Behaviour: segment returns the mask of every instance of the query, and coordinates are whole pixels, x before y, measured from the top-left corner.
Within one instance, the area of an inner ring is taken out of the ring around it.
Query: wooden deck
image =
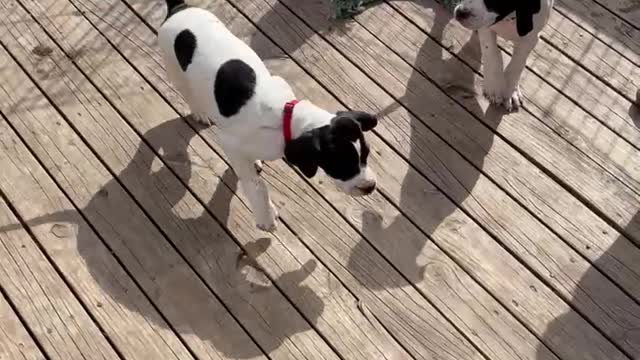
[[[165,77],[154,34],[165,15],[164,0],[1,0],[0,9],[0,119],[0,359],[257,359],[640,360],[640,3],[636,0],[558,0],[550,23],[531,58],[522,82],[527,104],[519,113],[505,115],[478,96],[481,72],[477,37],[453,22],[431,0],[382,2],[344,25],[331,22],[325,0],[197,0],[189,3],[208,8],[291,83],[300,98],[308,98],[330,109],[353,108],[381,114],[381,124],[369,138],[380,189],[370,197],[355,199],[339,194],[322,177],[307,181],[282,162],[269,163],[264,172],[283,221],[274,236],[259,232],[216,138],[216,128],[203,129],[183,118],[189,110]],[[503,43],[506,57],[511,45]]]

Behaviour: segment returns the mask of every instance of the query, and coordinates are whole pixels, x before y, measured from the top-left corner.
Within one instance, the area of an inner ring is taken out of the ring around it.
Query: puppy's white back
[[[177,86],[179,91],[189,93],[181,95],[192,98],[188,102],[198,102],[207,107],[206,112],[210,113],[223,127],[226,118],[221,113],[214,95],[214,84],[217,72],[222,65],[233,59],[240,59],[252,68],[256,76],[256,93],[264,82],[270,79],[270,74],[261,60],[250,47],[231,33],[212,13],[200,8],[188,8],[173,15],[159,28],[158,37],[159,43],[170,79]],[[196,46],[193,56],[185,71],[179,62],[175,49],[176,37],[185,30],[189,30],[196,38]],[[252,114],[259,112],[254,101],[248,101],[233,118],[248,118]]]

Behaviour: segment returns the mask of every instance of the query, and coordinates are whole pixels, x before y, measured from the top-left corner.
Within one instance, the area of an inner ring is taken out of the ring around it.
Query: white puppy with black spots
[[[211,13],[203,9],[188,6],[181,0],[167,0],[168,14],[158,33],[158,38],[169,79],[186,100],[195,118],[208,124],[216,124],[220,129],[220,142],[252,207],[258,228],[265,231],[275,231],[277,212],[271,201],[266,183],[259,175],[262,160],[271,161],[284,157],[289,163],[295,166],[307,177],[314,177],[319,167],[334,181],[340,190],[354,196],[369,195],[376,187],[376,178],[367,165],[369,150],[363,132],[372,130],[377,124],[376,116],[356,111],[332,113],[319,108],[308,101],[296,101],[293,91],[284,79],[271,75],[263,62],[251,48],[235,36]]]
[[[517,111],[522,104],[522,95],[520,91],[519,82],[526,65],[527,59],[539,40],[540,33],[548,22],[553,5],[554,0],[463,0],[455,7],[454,14],[455,18],[465,27],[472,30],[478,30],[482,53],[482,62],[484,70],[484,96],[492,103],[503,106],[509,111]],[[502,56],[497,44],[497,35],[514,43],[514,51],[510,62],[505,70]]]

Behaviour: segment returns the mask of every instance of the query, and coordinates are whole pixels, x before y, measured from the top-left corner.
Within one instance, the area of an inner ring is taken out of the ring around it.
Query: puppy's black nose
[[[360,189],[364,192],[364,193],[368,195],[372,193],[376,189],[376,185],[374,182],[374,184],[366,186]]]
[[[472,17],[472,11],[467,8],[461,7],[463,6],[458,6],[454,11],[454,15],[457,21],[462,21],[466,20]]]

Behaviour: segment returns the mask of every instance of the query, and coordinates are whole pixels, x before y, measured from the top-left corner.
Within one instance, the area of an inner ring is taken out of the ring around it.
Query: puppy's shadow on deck
[[[610,348],[603,347],[599,344],[601,340],[610,344],[613,340],[619,345],[624,343],[627,352],[631,353],[629,358],[636,358],[640,350],[640,329],[635,325],[640,314],[627,311],[624,315],[625,319],[620,318],[621,311],[613,311],[618,315],[610,317],[611,329],[616,327],[615,336],[606,340],[595,330],[593,325],[586,321],[585,314],[575,310],[585,304],[589,304],[595,302],[588,291],[594,288],[606,293],[606,288],[601,284],[603,280],[610,281],[603,276],[603,269],[610,269],[615,268],[619,275],[625,278],[624,286],[619,283],[618,287],[624,288],[630,297],[640,302],[640,241],[635,241],[620,234],[610,247],[604,251],[600,257],[592,261],[590,266],[580,279],[573,292],[573,296],[569,302],[574,307],[549,323],[540,339],[537,352],[537,360],[549,360],[549,347],[560,357],[566,359],[571,358],[574,354],[582,356],[576,358],[588,359],[625,358],[612,344]],[[595,338],[599,340],[577,353],[574,346],[566,346],[561,340],[568,337],[591,339]],[[610,295],[611,302],[607,304],[611,309],[618,308],[615,295]],[[628,227],[640,221],[640,209],[629,223]],[[587,251],[591,251],[591,245],[585,245]],[[608,308],[601,305],[602,309]],[[627,316],[630,321],[626,321]]]
[[[159,318],[151,306],[143,306],[145,300],[127,289],[106,265],[96,243],[95,228],[108,245],[113,255],[120,259],[148,297],[164,315],[171,327],[184,336],[190,333],[211,344],[228,358],[253,358],[278,349],[286,339],[312,328],[306,321],[291,321],[291,311],[296,311],[288,302],[276,301],[278,291],[254,259],[267,250],[272,239],[262,238],[245,245],[242,251],[214,220],[213,214],[225,227],[230,217],[230,205],[237,181],[232,170],[228,169],[221,178],[207,206],[211,211],[192,218],[182,218],[176,209],[190,208],[189,202],[185,203],[187,188],[177,181],[175,174],[188,184],[195,166],[203,166],[194,163],[189,157],[187,148],[191,139],[184,140],[175,134],[184,133],[185,125],[179,117],[166,122],[147,132],[144,136],[157,152],[163,155],[164,162],[160,162],[145,144],[140,145],[132,160],[118,175],[99,190],[81,211],[91,225],[78,220],[78,216],[71,211],[52,214],[25,221],[30,225],[49,224],[60,229],[76,228],[77,247],[94,279],[115,302],[157,324],[166,325],[165,321]],[[324,304],[317,294],[301,284],[314,269],[315,263],[309,262],[298,270],[284,274],[274,281],[304,295],[307,320],[315,322],[323,312]],[[155,236],[161,243],[150,245],[144,238],[153,237],[139,219],[144,217],[123,191],[120,182],[125,185],[167,236]],[[210,313],[213,296],[196,276],[190,274],[195,270],[238,319],[249,329],[260,346],[254,345],[230,316],[220,315],[227,312],[223,306],[217,306],[214,314]],[[169,256],[176,248],[186,260],[181,260],[179,255]],[[0,231],[8,231],[21,225],[4,226]],[[271,336],[265,327],[270,327],[277,335]],[[214,176],[209,171],[200,174]],[[166,244],[169,238],[174,245]],[[149,249],[156,246],[162,250]]]
[[[417,5],[433,8],[436,15],[434,24],[428,32],[429,36],[418,51],[412,75],[407,84],[406,94],[380,114],[384,122],[385,115],[393,113],[403,106],[411,111],[411,145],[408,160],[412,164],[402,182],[398,207],[402,214],[387,223],[388,219],[371,211],[365,211],[362,220],[362,230],[365,237],[379,249],[403,274],[409,281],[415,284],[428,280],[426,270],[433,254],[433,247],[428,247],[429,237],[438,232],[455,232],[459,224],[455,217],[450,217],[470,195],[479,177],[484,158],[492,146],[494,133],[484,128],[482,132],[470,134],[462,128],[472,125],[478,127],[478,120],[465,112],[483,114],[491,125],[497,126],[505,113],[499,108],[491,106],[484,111],[478,100],[481,93],[481,83],[473,68],[463,65],[456,57],[477,59],[476,64],[480,64],[481,56],[477,34],[471,33],[468,41],[450,54],[440,45],[446,42],[445,29],[451,18],[445,10],[431,1],[416,1]],[[424,86],[431,80],[440,85],[441,91],[465,106],[466,110],[454,102],[449,103],[458,110],[440,114],[432,112],[432,105],[424,100],[429,91],[439,91],[430,86]],[[432,133],[425,131],[423,124],[439,133],[453,130],[453,134],[444,135],[445,141],[451,141],[450,137],[468,137],[466,146],[473,146],[472,159],[476,166],[470,164]],[[354,269],[358,258],[364,256],[369,243],[360,242],[351,256]],[[377,288],[386,288],[396,286],[395,281],[387,284],[377,282],[368,285]],[[445,117],[452,114],[461,114],[455,120]],[[454,126],[442,125],[442,122],[452,122]]]

